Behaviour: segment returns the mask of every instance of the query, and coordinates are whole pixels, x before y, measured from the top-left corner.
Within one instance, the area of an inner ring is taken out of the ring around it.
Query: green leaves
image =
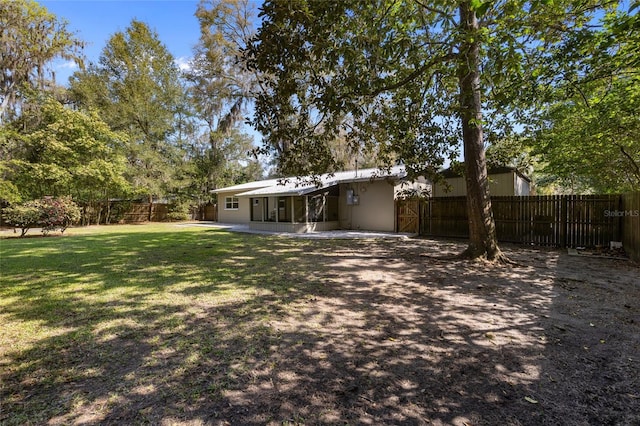
[[[177,170],[176,163],[180,159],[179,150],[170,143],[176,127],[176,111],[181,111],[183,100],[183,89],[180,83],[180,76],[173,57],[154,32],[143,22],[133,20],[128,28],[113,35],[103,50],[98,65],[90,67],[87,71],[76,73],[72,79],[71,90],[76,100],[85,107],[97,109],[112,129],[125,132],[127,136],[123,148],[127,161],[127,177],[136,193],[140,195],[161,195],[171,191]]]
[[[549,108],[544,118],[548,124],[539,131],[533,143],[534,151],[545,163],[543,171],[549,177],[548,184],[567,188],[574,192],[611,192],[616,193],[637,190],[640,186],[640,141],[637,136],[640,132],[640,79],[636,76],[625,76],[596,82],[582,87],[580,92],[567,99],[557,102]]]
[[[416,149],[410,149],[410,144],[420,144],[425,150],[419,155],[421,163],[439,163],[442,156],[451,147],[448,143],[438,146],[443,139],[428,137],[422,129],[436,127],[437,122],[450,123],[448,119],[452,114],[448,103],[456,98],[456,86],[445,83],[438,87],[446,94],[438,99],[433,84],[437,78],[451,77],[454,56],[451,45],[441,34],[442,25],[455,14],[455,4],[442,5],[442,14],[431,13],[414,2],[404,3],[380,0],[348,2],[299,1],[294,4],[284,1],[266,2],[263,7],[263,25],[246,52],[249,65],[262,73],[265,91],[258,96],[253,124],[265,135],[266,149],[277,156],[283,174],[321,173],[341,166],[330,153],[338,140],[344,140],[354,156],[364,153],[378,153],[380,162],[397,160],[399,150],[416,160]]]
[[[534,68],[532,86],[541,93],[531,115],[532,125],[537,131],[533,133],[530,145],[544,166],[541,171],[547,190],[582,192],[623,192],[640,188],[640,146],[636,135],[640,132],[640,99],[638,72],[640,65],[640,17],[628,14],[621,8],[607,10],[599,19],[599,26],[592,24],[568,33],[562,42],[550,47],[539,55],[540,59]]]
[[[471,0],[470,3],[471,9],[475,11],[476,14],[479,18],[485,15],[487,11],[492,5],[495,2],[491,1],[487,1],[483,2],[482,0]],[[549,0],[547,1],[551,1],[553,0]]]
[[[86,113],[66,108],[57,101],[49,98],[44,100],[41,107],[32,109],[22,118],[27,121],[38,116],[41,120],[37,126],[22,134],[14,133],[12,137],[19,137],[24,155],[2,162],[7,174],[25,199],[41,197],[47,195],[72,195],[83,201],[102,197],[106,193],[122,193],[128,191],[128,186],[122,177],[125,166],[125,159],[118,149],[126,139],[125,135],[114,132],[94,113]]]
[[[251,154],[254,148],[252,137],[244,133],[242,127],[246,110],[258,88],[255,74],[248,70],[241,58],[242,52],[254,30],[252,19],[252,2],[244,0],[207,0],[199,3],[196,13],[200,26],[200,38],[193,50],[193,58],[190,62],[190,69],[184,73],[188,100],[192,108],[194,129],[188,149],[188,154],[192,161],[188,166],[190,183],[185,181],[183,192],[202,203],[211,202],[215,196],[210,193],[213,189],[262,178],[261,166]]]
[[[42,199],[30,201],[25,203],[5,208],[3,212],[3,218],[10,224],[21,229],[21,238],[25,235],[30,228],[37,227],[42,228],[42,232],[46,234],[57,229],[63,233],[68,226],[79,221],[80,217],[80,210],[76,204],[68,197],[54,198],[47,197]]]
[[[67,30],[66,22],[57,18],[33,0],[3,0],[0,9],[0,40],[2,40],[0,59],[0,123],[18,115],[25,87],[36,88],[44,88],[48,80],[53,79],[53,74],[49,73],[47,67],[54,59],[61,58],[74,61],[82,65],[81,51],[84,44]]]

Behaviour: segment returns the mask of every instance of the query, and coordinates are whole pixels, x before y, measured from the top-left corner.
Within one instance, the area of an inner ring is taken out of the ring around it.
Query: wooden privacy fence
[[[131,203],[128,209],[123,214],[122,222],[127,223],[134,223],[150,221],[153,222],[161,222],[167,220],[168,212],[168,205],[163,203],[155,203],[151,204],[147,203]]]
[[[153,222],[162,222],[170,220],[170,215],[171,205],[166,203],[151,203],[124,201],[114,201],[110,203],[111,210],[110,213],[110,223],[138,223],[150,221]],[[217,206],[214,204],[209,204],[191,208],[187,217],[193,220],[198,220],[217,221]],[[89,212],[85,206],[85,215],[91,215],[90,220],[92,222],[96,220],[95,208]],[[107,217],[106,212],[100,216],[103,220],[99,223],[105,223],[104,220]],[[97,207],[106,211],[106,206],[101,205]],[[149,219],[151,213],[151,221]]]
[[[191,210],[191,219],[194,220],[213,221],[217,221],[217,204],[205,204],[207,205],[202,205],[198,207],[193,207]]]
[[[149,221],[149,213],[151,207],[151,222],[161,222],[169,220],[169,215],[170,205],[166,203],[153,203],[150,207],[150,203],[116,202],[113,207],[120,206],[119,213],[115,220],[125,223],[136,223]],[[206,204],[198,207],[193,207],[189,212],[190,220],[198,220],[217,221],[217,204]]]
[[[572,247],[585,247],[608,246],[611,241],[622,241],[624,216],[618,212],[624,212],[623,195],[570,195],[566,196],[507,196],[491,197],[498,241],[549,246]],[[438,197],[421,201],[419,211],[419,234],[427,236],[458,237],[468,237],[468,220],[466,204],[466,197]],[[398,213],[404,201],[399,201]],[[416,203],[414,199],[406,201]]]
[[[629,257],[637,261],[640,261],[640,192],[636,193],[624,194],[622,197],[622,210],[618,214],[622,213],[622,239],[624,248]]]

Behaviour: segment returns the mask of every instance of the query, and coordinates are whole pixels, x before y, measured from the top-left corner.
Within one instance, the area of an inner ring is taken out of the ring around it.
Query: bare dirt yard
[[[227,395],[229,406],[220,414],[231,423],[267,423],[273,419],[312,424],[562,425],[639,425],[640,417],[640,269],[629,262],[569,256],[563,251],[505,246],[508,256],[522,266],[510,267],[437,259],[445,254],[459,253],[465,245],[440,241],[416,240],[409,242],[362,242],[326,253],[305,253],[315,261],[330,267],[317,290],[291,305],[287,316],[271,324],[277,335],[268,342],[268,355],[250,375],[250,382]]]
[[[506,266],[441,258],[462,251],[465,241],[408,240],[296,241],[287,238],[243,236],[233,240],[236,248],[217,260],[233,267],[237,276],[265,270],[270,274],[255,278],[250,299],[211,300],[208,293],[225,289],[221,284],[204,283],[174,294],[188,308],[168,308],[173,316],[148,309],[146,324],[122,325],[108,337],[78,337],[75,346],[45,348],[64,360],[44,384],[38,380],[47,363],[35,368],[8,368],[3,375],[0,423],[93,424],[290,425],[294,424],[513,425],[640,425],[640,266],[629,261],[567,255],[566,251],[504,245],[503,250],[518,265]],[[292,252],[267,266],[256,256],[279,256],[288,250]],[[41,406],[51,413],[34,420],[27,412]],[[100,309],[123,308],[117,300],[100,305]],[[23,355],[8,353],[11,363],[24,362]]]

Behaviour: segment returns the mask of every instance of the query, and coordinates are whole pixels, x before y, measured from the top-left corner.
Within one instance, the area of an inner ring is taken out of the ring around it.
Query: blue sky
[[[192,47],[197,43],[199,36],[199,24],[194,15],[199,1],[195,0],[129,0],[125,1],[115,0],[42,0],[38,2],[60,18],[64,18],[68,23],[68,29],[76,34],[79,38],[87,43],[84,52],[89,62],[96,62],[107,41],[115,32],[125,30],[133,19],[143,21],[158,33],[159,37],[180,64],[186,62],[191,55]],[[69,76],[75,71],[70,64],[60,61],[55,66],[57,84],[66,85]]]
[[[84,50],[87,62],[97,62],[102,51],[110,37],[116,32],[125,30],[133,19],[145,22],[158,33],[159,38],[172,54],[178,64],[184,66],[191,56],[193,47],[199,40],[199,24],[195,14],[199,0],[41,0],[38,2],[59,18],[64,18],[68,23],[68,29],[87,44]],[[67,86],[69,77],[78,69],[74,63],[60,60],[53,64],[57,84]],[[245,125],[243,129],[257,141],[261,140],[261,136],[251,128]]]

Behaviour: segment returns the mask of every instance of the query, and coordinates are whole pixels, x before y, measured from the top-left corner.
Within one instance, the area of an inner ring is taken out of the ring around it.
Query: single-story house
[[[395,228],[395,199],[399,189],[405,182],[406,173],[403,166],[396,166],[387,171],[378,169],[367,169],[320,175],[318,185],[294,178],[275,179],[252,182],[214,190],[218,197],[218,221],[225,223],[247,223],[251,229],[271,231],[299,233],[343,229],[393,232]]]
[[[488,170],[489,186],[489,191],[491,196],[526,196],[530,195],[531,189],[531,180],[515,168],[511,167],[501,167],[497,168],[491,168]],[[442,173],[449,187],[447,190],[447,185],[440,183],[433,185],[433,197],[445,197],[466,196],[466,184],[464,176],[451,169],[446,169]]]

